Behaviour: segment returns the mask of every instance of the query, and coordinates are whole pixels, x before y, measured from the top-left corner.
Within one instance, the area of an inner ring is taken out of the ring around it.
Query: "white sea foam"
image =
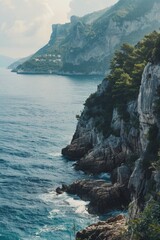
[[[59,157],[63,155],[59,152],[52,152],[54,153],[49,153],[49,156],[54,157]]]
[[[59,209],[55,209],[50,212],[54,213],[59,213],[61,211]]]
[[[68,196],[69,195],[65,193],[58,195],[57,194],[55,191],[52,191],[46,194],[42,194],[40,197],[44,202],[55,203],[58,208],[65,207],[65,209],[69,207],[74,208],[74,212],[76,212],[78,214],[88,214],[87,209],[86,211],[86,206],[87,206],[89,202],[81,200],[78,198],[76,199],[72,197]],[[51,218],[60,213],[60,210],[56,208],[51,211],[49,215],[49,218]]]
[[[39,196],[41,200],[43,200],[45,202],[53,202],[57,196],[56,192],[55,191],[51,191],[51,192],[44,194],[42,194]]]
[[[58,194],[54,191],[52,191],[48,193],[42,194],[39,196],[41,200],[47,203],[56,203],[57,206],[65,206],[67,202],[68,197],[67,193]]]
[[[49,212],[49,214],[48,218],[51,219],[60,214],[60,210],[58,209],[53,209],[53,210]]]
[[[87,206],[89,202],[84,201],[79,199],[75,199],[70,197],[67,199],[66,200],[66,201],[71,207],[76,209],[75,212],[79,214],[88,214],[87,210],[86,209],[86,204]]]
[[[36,233],[37,236],[41,234],[42,233],[52,232],[59,231],[65,231],[66,229],[63,225],[55,226],[46,226],[48,225],[45,226]]]

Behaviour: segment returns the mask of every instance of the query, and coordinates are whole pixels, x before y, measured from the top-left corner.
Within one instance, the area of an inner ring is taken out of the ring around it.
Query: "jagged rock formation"
[[[96,122],[101,114],[99,108],[99,113],[98,117],[90,115],[90,111],[96,112],[100,105],[95,105],[90,108],[87,105],[85,108],[78,123],[77,128],[72,141],[71,144],[62,150],[62,154],[70,159],[75,159],[79,158],[76,168],[82,170],[86,172],[96,173],[105,172],[111,172],[118,167],[130,157],[140,155],[141,147],[139,135],[139,130],[131,123],[134,121],[138,121],[137,106],[137,100],[128,103],[127,108],[130,117],[130,121],[126,123],[118,114],[116,107],[113,111],[111,122],[112,133],[106,138],[102,131],[98,131],[96,127]],[[107,80],[106,78],[96,92],[96,96],[103,96],[104,92],[106,92],[108,87]]]
[[[77,233],[76,238],[78,240],[86,240],[84,239],[93,240],[97,239],[116,240],[122,240],[122,238],[121,238],[123,233],[126,228],[126,220],[124,216],[123,215],[119,215],[119,216],[111,218],[105,222],[99,222],[88,227],[84,230],[81,231]]]
[[[126,182],[126,187],[125,191],[131,193],[131,203],[129,209],[130,218],[136,217],[145,207],[147,202],[153,199],[159,199],[160,183],[160,155],[159,151],[160,145],[159,135],[160,123],[160,73],[159,54],[158,60],[148,63],[144,69],[138,96],[135,100],[129,100],[122,106],[126,108],[122,110],[119,105],[110,104],[113,99],[109,100],[107,96],[111,97],[110,92],[111,92],[110,83],[106,78],[98,88],[96,93],[91,96],[86,102],[84,110],[79,120],[76,131],[70,144],[62,150],[64,156],[77,160],[76,168],[88,172],[95,174],[102,172],[111,172],[113,186],[112,184],[111,188],[115,187],[117,183],[121,186]],[[105,125],[98,125],[102,128],[97,127],[97,121],[100,123],[104,121]],[[104,239],[111,239],[109,238],[101,238]],[[114,93],[112,87],[112,94]]]
[[[159,12],[160,8],[160,0],[119,0],[119,2],[109,9],[90,14],[80,18],[75,16],[71,18],[71,22],[62,25],[58,24],[52,26],[53,31],[50,39],[47,45],[34,54],[29,60],[17,67],[16,71],[19,73],[44,73],[73,74],[104,74],[108,68],[110,60],[115,50],[119,48],[122,43],[126,42],[134,44],[138,42],[144,35],[154,30],[159,30],[160,18]]]
[[[111,122],[112,129],[112,133],[107,137],[97,130],[95,126],[96,121],[96,117],[88,116],[88,107],[86,106],[80,118],[71,144],[62,150],[63,155],[75,160],[79,159],[77,162],[76,168],[80,169],[84,171],[93,173],[108,172],[112,172],[122,164],[127,162],[130,157],[141,157],[136,163],[130,181],[130,187],[135,189],[136,194],[141,187],[139,185],[141,177],[144,181],[144,171],[141,166],[143,161],[143,155],[147,148],[149,142],[148,138],[149,130],[156,123],[159,127],[159,121],[155,112],[154,107],[157,96],[157,90],[160,83],[160,66],[149,63],[144,70],[138,100],[127,103],[127,108],[130,118],[129,122],[126,123],[119,115],[116,108],[113,111]],[[107,91],[108,84],[106,78],[99,87],[96,93],[98,95],[103,95],[103,91]],[[139,128],[137,129],[134,121],[137,121],[137,117],[139,120]],[[95,110],[96,106],[94,106],[91,111]],[[119,136],[118,137],[116,131],[118,131]]]
[[[139,94],[138,99],[138,109],[140,124],[140,132],[141,154],[140,158],[136,161],[134,170],[130,178],[129,187],[132,191],[132,198],[133,202],[131,210],[131,215],[135,217],[137,213],[143,209],[145,200],[144,201],[144,197],[149,193],[150,193],[149,184],[152,181],[152,189],[156,184],[157,188],[154,194],[158,193],[159,180],[159,171],[156,169],[149,170],[145,164],[149,164],[147,163],[148,157],[153,159],[149,159],[150,161],[154,161],[154,157],[149,153],[147,148],[152,140],[155,146],[157,144],[156,139],[156,134],[158,135],[160,120],[155,108],[156,101],[158,98],[157,91],[160,84],[160,66],[158,63],[157,65],[149,63],[145,68],[143,73],[141,85]],[[156,131],[157,131],[154,137],[154,139],[149,140],[149,134],[151,127],[156,126],[157,126]],[[155,176],[155,181],[153,181],[154,177]]]
[[[124,208],[128,206],[128,205],[130,201],[130,194],[128,190],[127,189],[127,180],[124,185],[124,183],[117,183],[113,185],[110,183],[106,183],[106,181],[102,180],[82,180],[75,182],[69,186],[63,185],[61,189],[59,188],[57,189],[57,193],[61,193],[64,191],[70,194],[78,195],[81,199],[89,201],[88,210],[91,213],[102,214],[107,213],[115,209],[120,210],[126,209]]]
[[[159,119],[157,118],[157,114],[155,114],[155,104],[157,97],[157,90],[160,84],[160,78],[159,80],[160,72],[160,66],[159,64],[155,65],[149,63],[145,68],[143,73],[141,85],[138,100],[138,110],[141,128],[140,129],[140,140],[142,148],[142,151],[145,152],[147,147],[148,141],[146,141],[148,132],[149,132],[150,126],[152,126],[155,124],[159,125]]]

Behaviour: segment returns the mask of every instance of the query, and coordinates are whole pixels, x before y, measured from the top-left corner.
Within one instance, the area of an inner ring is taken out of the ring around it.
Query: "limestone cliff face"
[[[85,171],[94,173],[110,171],[111,172],[131,157],[136,157],[134,156],[140,155],[141,149],[139,134],[139,130],[136,126],[136,124],[139,120],[138,121],[137,105],[137,101],[133,101],[128,103],[127,107],[127,111],[129,115],[129,122],[126,123],[120,116],[116,108],[113,108],[112,113],[112,117],[110,123],[110,128],[108,136],[104,135],[102,131],[97,129],[96,124],[97,120],[103,121],[103,116],[101,116],[104,110],[101,110],[99,105],[95,105],[91,107],[86,106],[80,118],[78,123],[77,128],[72,141],[70,145],[63,149],[62,153],[69,158],[75,159],[75,154],[77,159],[79,159],[77,163],[77,168]],[[104,95],[108,88],[108,81],[105,79],[99,87],[95,95],[99,97]],[[99,108],[98,116],[95,116],[94,114]],[[103,128],[108,128],[107,123]],[[92,114],[90,112],[93,112],[93,117]]]
[[[120,115],[117,108],[113,108],[112,111],[110,125],[110,130],[106,136],[101,130],[97,129],[96,124],[97,119],[101,118],[101,110],[98,104],[88,106],[86,105],[82,114],[78,122],[77,128],[72,141],[70,145],[63,149],[62,153],[69,158],[75,159],[77,160],[77,164],[76,168],[88,172],[96,173],[105,172],[111,172],[113,182],[121,182],[120,178],[122,179],[125,174],[121,165],[123,163],[129,167],[132,173],[129,179],[128,187],[131,192],[132,202],[130,209],[130,214],[133,218],[137,213],[143,209],[146,196],[149,198],[153,196],[150,190],[150,184],[156,190],[154,194],[160,190],[160,174],[158,169],[150,168],[145,168],[148,154],[149,136],[150,129],[156,125],[158,134],[160,123],[158,116],[155,110],[155,105],[157,98],[158,100],[157,90],[160,85],[160,64],[155,65],[148,63],[144,70],[138,97],[137,100],[129,102],[126,107],[129,115],[129,120],[126,122]],[[102,97],[106,91],[109,91],[109,83],[105,78],[94,95],[94,97]],[[93,114],[96,113],[97,108],[99,108],[99,115]],[[120,170],[121,172],[120,177],[118,177]],[[108,128],[107,124],[105,127]]]
[[[157,89],[160,84],[160,66],[158,65],[153,65],[149,63],[144,70],[143,77],[142,75],[142,79],[138,101],[138,110],[140,121],[140,139],[142,147],[142,149],[143,153],[146,149],[148,141],[147,142],[147,137],[149,130],[150,126],[154,125],[155,123],[159,125],[158,120],[156,114],[155,116],[155,111],[154,107],[156,99],[157,99]]]
[[[109,66],[110,59],[115,51],[117,49],[125,42],[133,44],[137,43],[143,36],[151,32],[151,31],[159,29],[160,17],[159,13],[160,7],[160,0],[155,0],[151,1],[147,0],[124,0],[126,1],[119,0],[119,2],[112,7],[101,11],[90,14],[80,18],[81,17],[72,16],[70,23],[64,24],[57,24],[52,27],[53,31],[50,39],[47,45],[45,46],[32,56],[30,60],[18,67],[17,70],[20,74],[22,72],[47,73],[72,74],[105,74]]]
[[[130,178],[129,186],[132,191],[132,198],[133,202],[130,209],[131,211],[131,215],[134,216],[143,208],[144,201],[144,197],[148,194],[150,190],[149,187],[150,182],[152,181],[152,188],[156,187],[154,193],[159,192],[160,180],[159,175],[160,177],[159,171],[155,169],[152,169],[149,174],[149,176],[146,176],[146,172],[149,170],[143,167],[146,161],[145,154],[146,154],[149,143],[148,137],[150,129],[156,124],[158,126],[157,131],[159,131],[159,126],[160,121],[156,113],[155,108],[155,104],[158,97],[157,94],[157,90],[160,85],[160,65],[155,65],[148,63],[144,70],[139,94],[138,99],[138,109],[140,124],[140,133],[141,153],[140,158],[136,161],[134,170]],[[155,143],[156,145],[156,139],[154,139]]]

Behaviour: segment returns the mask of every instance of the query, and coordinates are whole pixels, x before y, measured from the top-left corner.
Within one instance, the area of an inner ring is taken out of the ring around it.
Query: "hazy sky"
[[[51,32],[51,25],[54,23],[63,23],[69,21],[69,17],[72,15],[77,15],[81,16],[87,13],[97,10],[102,9],[113,4],[119,0],[0,0],[0,55],[5,55],[13,57],[22,57],[27,56],[33,53],[37,50],[42,46],[48,42]]]

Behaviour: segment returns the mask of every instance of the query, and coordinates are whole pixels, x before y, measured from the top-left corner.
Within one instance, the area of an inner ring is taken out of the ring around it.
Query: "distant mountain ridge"
[[[0,56],[0,67],[6,67],[6,68],[12,63],[17,60],[15,59],[7,56],[1,55]]]
[[[15,69],[21,64],[22,64],[31,58],[31,56],[29,56],[24,58],[18,59],[18,60],[13,62],[12,60],[12,62],[8,67],[8,69]]]
[[[54,73],[59,74],[97,74],[101,75],[106,73],[111,58],[115,50],[117,49],[125,42],[133,44],[137,43],[143,36],[154,30],[158,30],[160,25],[160,0],[119,0],[119,2],[112,7],[80,17],[73,16],[70,23],[62,24],[56,24],[52,26],[52,32],[51,37],[47,45],[46,45],[35,53],[31,58],[24,63],[19,65],[15,70],[19,73],[46,73],[50,74]]]

